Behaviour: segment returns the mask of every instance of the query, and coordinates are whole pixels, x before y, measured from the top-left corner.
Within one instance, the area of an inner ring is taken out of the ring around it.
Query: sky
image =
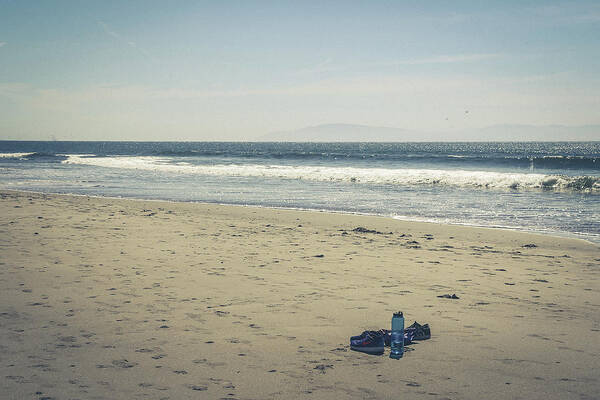
[[[332,123],[356,124],[434,132],[438,134],[505,124],[580,126],[600,123],[600,1],[588,1],[303,1],[44,1],[0,0],[0,140],[255,140],[266,133]]]

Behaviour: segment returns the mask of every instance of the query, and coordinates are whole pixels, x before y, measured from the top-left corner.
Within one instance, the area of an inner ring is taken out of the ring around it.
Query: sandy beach
[[[600,393],[600,247],[584,241],[503,230],[398,221],[390,218],[220,205],[128,200],[4,191],[0,193],[0,389],[2,399],[394,399],[596,399]],[[401,361],[349,350],[349,337],[368,329],[389,328],[392,312],[403,310],[408,326],[414,321],[431,324],[432,338],[409,346]],[[439,298],[445,294],[456,294],[460,299]]]

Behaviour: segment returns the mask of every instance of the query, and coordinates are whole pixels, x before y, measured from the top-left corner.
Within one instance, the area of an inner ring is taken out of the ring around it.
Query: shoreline
[[[383,217],[197,203],[122,199],[0,190],[0,391],[9,399],[34,398],[68,399],[73,398],[115,399],[140,397],[156,399],[216,398],[233,399],[371,399],[407,397],[421,399],[594,398],[600,390],[599,247],[586,241],[495,229],[401,221]],[[388,328],[393,311],[403,310],[407,327],[414,321],[431,324],[431,339],[409,345],[402,360],[370,355],[349,350],[348,338],[368,329]],[[438,297],[455,293],[459,299]]]
[[[125,200],[136,201],[160,202],[180,204],[192,204],[217,205],[227,207],[240,207],[255,208],[271,210],[283,210],[307,212],[354,216],[360,216],[390,219],[410,223],[418,223],[471,228],[499,230],[545,236],[560,239],[580,240],[586,243],[598,246],[600,247],[600,237],[598,238],[599,242],[581,237],[586,235],[570,232],[549,232],[529,230],[517,227],[497,226],[489,226],[464,223],[440,222],[416,218],[413,219],[402,216],[362,213],[358,212],[318,209],[287,207],[278,207],[249,204],[244,204],[224,203],[204,201],[184,201],[161,199],[148,199],[129,197],[120,197],[71,193],[60,193],[0,188],[0,193],[5,192],[16,192],[38,194],[65,196],[78,196],[103,199]]]

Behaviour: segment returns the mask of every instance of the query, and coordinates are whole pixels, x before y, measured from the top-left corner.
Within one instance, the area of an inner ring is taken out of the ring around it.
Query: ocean
[[[7,189],[127,198],[199,202],[316,210],[377,215],[400,219],[509,229],[579,238],[600,244],[600,142],[444,143],[285,143],[223,142],[66,142],[0,141],[0,188]]]

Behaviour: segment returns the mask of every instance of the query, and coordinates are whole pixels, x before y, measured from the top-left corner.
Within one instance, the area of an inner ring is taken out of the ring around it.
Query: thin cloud
[[[106,34],[116,39],[120,42],[124,43],[130,46],[131,47],[137,47],[135,42],[127,40],[124,37],[113,30],[104,22],[102,21],[98,21],[98,23],[103,29]]]
[[[117,34],[115,31],[111,30],[107,24],[102,21],[97,21],[98,23],[103,29],[106,34],[120,40],[121,39],[122,39],[121,35]]]
[[[382,66],[405,65],[441,64],[461,63],[482,61],[501,58],[503,55],[495,53],[485,53],[481,54],[471,54],[449,55],[442,55],[433,57],[416,59],[401,60],[378,64]]]
[[[567,3],[559,5],[551,5],[532,8],[532,13],[546,23],[551,24],[567,25],[594,24],[600,22],[600,6],[596,4],[587,4],[579,5],[576,3]]]
[[[99,26],[103,29],[106,34],[114,38],[121,43],[125,44],[130,47],[135,49],[148,58],[152,58],[148,52],[144,49],[138,46],[137,46],[136,42],[127,39],[120,34],[113,30],[109,25],[102,21],[98,20],[97,22]]]
[[[305,75],[329,72],[356,70],[361,70],[375,68],[390,67],[406,65],[446,64],[461,63],[471,63],[501,58],[506,55],[495,53],[483,53],[481,54],[472,54],[442,55],[424,58],[400,60],[350,65],[333,65],[331,59],[329,58],[318,64],[312,67],[299,70],[294,72],[294,75]]]
[[[0,42],[0,48],[6,45],[8,43],[6,42]]]
[[[305,68],[299,70],[294,72],[295,75],[304,75],[324,73],[331,72],[339,71],[345,69],[340,66],[334,65],[331,58],[327,58],[313,66]]]
[[[600,13],[595,13],[597,14],[588,14],[573,16],[571,20],[575,23],[579,23],[583,24],[588,23],[596,23],[600,22]]]
[[[116,39],[120,42],[126,44],[131,47],[136,48],[137,48],[136,43],[132,41],[126,39],[121,35],[116,32],[109,27],[106,23],[102,21],[98,21],[98,24],[102,27],[106,34]]]

